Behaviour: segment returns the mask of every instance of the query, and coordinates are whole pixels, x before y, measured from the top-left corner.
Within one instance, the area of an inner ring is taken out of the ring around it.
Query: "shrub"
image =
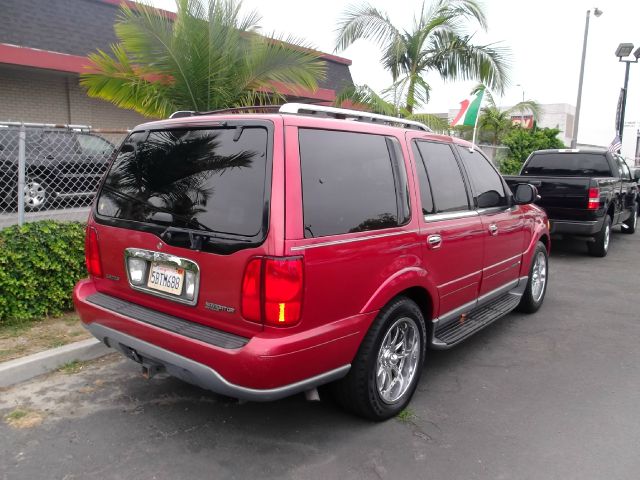
[[[26,224],[21,227],[13,226],[0,231],[0,324],[28,321],[51,315],[58,315],[73,307],[71,293],[75,283],[86,275],[84,260],[84,225],[77,222],[62,223],[51,221],[43,221]]]
[[[500,163],[500,171],[504,174],[518,174],[524,162],[533,151],[544,149],[556,149],[565,147],[564,143],[556,137],[560,131],[558,129],[544,128],[525,129],[519,128],[513,128],[503,139],[503,144],[509,148],[509,154],[506,159]]]

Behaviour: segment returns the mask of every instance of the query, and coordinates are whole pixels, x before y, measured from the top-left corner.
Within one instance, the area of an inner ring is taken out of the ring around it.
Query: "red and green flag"
[[[484,89],[480,89],[473,95],[467,98],[461,102],[461,107],[459,112],[450,125],[453,127],[463,125],[468,126],[475,127],[477,118],[480,110],[484,91]]]

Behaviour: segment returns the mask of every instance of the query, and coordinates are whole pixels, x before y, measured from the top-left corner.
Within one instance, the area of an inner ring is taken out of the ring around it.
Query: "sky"
[[[614,54],[619,43],[628,42],[640,47],[640,0],[550,0],[483,0],[489,26],[487,32],[470,29],[478,44],[498,43],[511,49],[510,85],[501,97],[494,95],[500,105],[511,105],[522,99],[523,88],[526,98],[542,103],[576,103],[586,12],[591,11],[578,141],[586,144],[609,145],[615,134],[615,115],[618,97],[624,81],[625,67]],[[334,51],[336,25],[346,7],[352,3],[335,0],[243,0],[243,10],[257,10],[262,16],[261,25],[263,33],[298,37],[319,50],[330,53]],[[391,84],[391,77],[380,65],[380,50],[372,42],[361,40],[337,54],[352,60],[351,73],[355,84],[367,84],[378,92]],[[436,113],[458,107],[460,101],[467,97],[476,82],[443,82],[435,72],[425,77],[432,88],[431,100],[421,111]],[[631,64],[625,121],[628,125],[623,136],[623,155],[632,158],[635,152],[636,133],[640,126],[640,64]],[[411,27],[414,16],[421,8],[422,0],[370,0],[370,4],[387,12],[395,25],[403,30]],[[174,0],[151,0],[152,5],[175,11]],[[599,18],[593,16],[594,5],[604,12]]]

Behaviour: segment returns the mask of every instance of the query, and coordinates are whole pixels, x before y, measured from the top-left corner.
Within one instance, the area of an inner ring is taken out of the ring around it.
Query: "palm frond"
[[[345,49],[358,39],[367,39],[375,42],[385,49],[385,46],[392,42],[401,35],[400,31],[393,25],[386,13],[379,10],[367,3],[359,6],[350,5],[345,11],[343,16],[338,22],[336,46],[334,51],[340,51]]]
[[[345,107],[365,108],[375,113],[392,116],[397,115],[397,110],[395,105],[376,93],[373,89],[366,85],[358,85],[345,88],[338,93],[334,102],[336,106],[340,107],[347,106]]]
[[[449,32],[440,31],[434,33],[430,47],[431,54],[429,58],[429,64],[438,71],[444,80],[478,80],[501,94],[509,83],[508,73],[510,64],[510,50],[506,47],[491,45],[473,45],[471,37],[460,37]]]

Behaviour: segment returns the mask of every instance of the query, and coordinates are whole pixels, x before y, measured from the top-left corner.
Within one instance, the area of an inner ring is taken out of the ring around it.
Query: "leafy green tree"
[[[524,162],[533,151],[544,149],[552,149],[565,148],[564,143],[556,136],[560,133],[560,129],[542,128],[527,129],[515,128],[506,134],[503,140],[503,144],[509,148],[509,155],[500,165],[501,172],[505,174],[518,174]]]
[[[483,9],[475,0],[437,0],[428,7],[424,2],[421,10],[414,20],[412,30],[403,30],[393,25],[387,14],[366,3],[348,8],[339,24],[335,51],[343,50],[357,40],[366,39],[373,41],[382,49],[381,63],[392,74],[393,84],[388,90],[396,99],[404,98],[404,109],[410,114],[418,107],[428,102],[431,90],[425,76],[430,72],[437,72],[444,80],[463,80],[476,79],[501,93],[508,82],[508,49],[494,45],[477,45],[465,29],[469,24],[486,30],[487,23]]]
[[[100,50],[90,55],[91,69],[80,77],[90,96],[107,100],[123,108],[132,109],[146,116],[164,117],[176,110],[206,111],[214,109],[272,103],[283,98],[276,92],[277,84],[286,83],[295,92],[297,88],[316,90],[318,80],[324,77],[325,67],[315,51],[290,38],[263,37],[255,32],[260,18],[255,11],[245,16],[240,15],[241,1],[235,0],[176,0],[177,12],[175,19],[168,18],[149,6],[140,4],[133,10],[124,3],[114,29],[118,40],[109,53]]]

